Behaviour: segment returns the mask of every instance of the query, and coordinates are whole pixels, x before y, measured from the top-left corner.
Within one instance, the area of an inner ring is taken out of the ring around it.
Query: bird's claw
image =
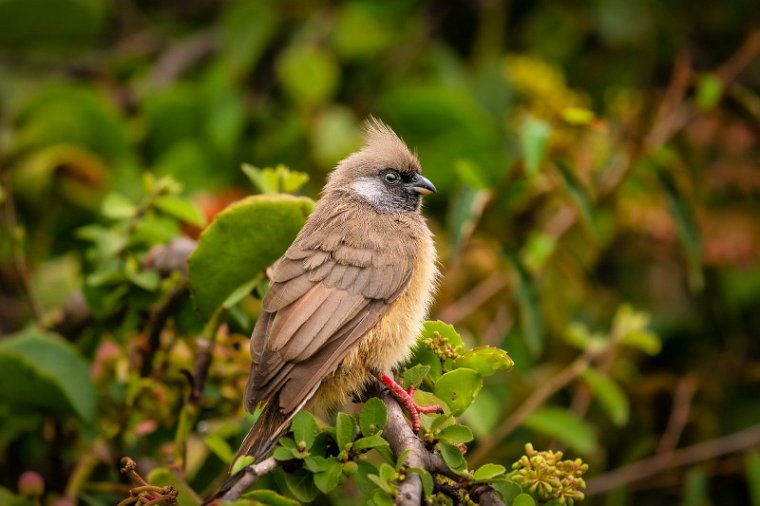
[[[422,406],[413,401],[414,387],[410,387],[406,390],[400,385],[390,376],[386,374],[381,374],[380,380],[397,400],[410,414],[412,421],[412,428],[415,433],[419,432],[420,428],[420,413],[438,413],[443,411],[440,405]]]

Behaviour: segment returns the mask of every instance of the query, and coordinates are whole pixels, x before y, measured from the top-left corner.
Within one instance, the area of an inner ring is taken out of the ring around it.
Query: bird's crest
[[[365,122],[363,127],[364,141],[364,145],[361,152],[371,155],[398,160],[401,170],[408,168],[415,171],[419,171],[420,164],[418,158],[417,153],[410,150],[406,144],[390,127],[380,120],[371,115]]]

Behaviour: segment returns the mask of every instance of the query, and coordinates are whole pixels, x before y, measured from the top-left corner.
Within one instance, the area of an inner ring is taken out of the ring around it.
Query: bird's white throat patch
[[[383,201],[387,191],[383,183],[376,177],[360,177],[351,184],[351,188],[359,195],[371,203],[379,206]]]

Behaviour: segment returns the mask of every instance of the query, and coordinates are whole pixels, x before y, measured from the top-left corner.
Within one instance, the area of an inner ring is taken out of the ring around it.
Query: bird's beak
[[[416,174],[411,184],[413,190],[417,193],[421,195],[428,195],[436,192],[436,188],[431,181],[421,175]]]

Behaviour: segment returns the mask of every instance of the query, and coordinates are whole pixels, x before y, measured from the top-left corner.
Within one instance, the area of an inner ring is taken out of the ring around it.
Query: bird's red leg
[[[442,408],[438,405],[422,406],[418,405],[413,399],[414,387],[410,387],[406,390],[400,385],[390,376],[383,373],[379,379],[383,383],[402,406],[406,408],[409,412],[412,419],[412,428],[415,433],[419,432],[420,428],[420,413],[428,413],[441,412]]]

